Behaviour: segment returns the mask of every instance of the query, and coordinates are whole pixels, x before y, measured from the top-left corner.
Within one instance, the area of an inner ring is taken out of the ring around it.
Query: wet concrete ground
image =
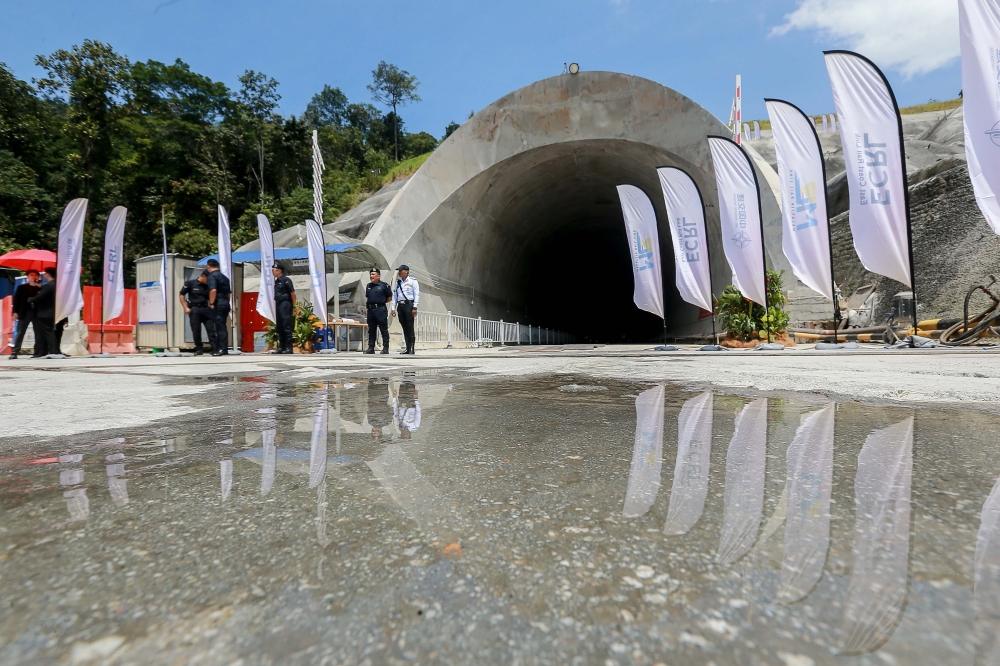
[[[994,412],[828,402],[814,395],[767,397],[591,377],[487,378],[439,369],[408,372],[402,369],[298,380],[293,373],[189,378],[188,385],[207,383],[224,408],[178,415],[151,425],[46,440],[0,439],[0,663],[396,664],[413,663],[612,664],[991,664],[1000,658],[1000,464]]]

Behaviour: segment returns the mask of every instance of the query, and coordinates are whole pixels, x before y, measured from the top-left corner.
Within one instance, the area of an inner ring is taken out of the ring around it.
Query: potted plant
[[[321,323],[313,312],[312,304],[298,299],[293,312],[292,334],[293,350],[297,353],[311,353],[313,349],[316,329],[321,328]],[[268,349],[276,349],[279,342],[276,325],[272,323],[266,328],[265,339]]]
[[[737,347],[755,346],[768,338],[779,339],[783,344],[792,345],[786,331],[790,316],[783,309],[787,299],[783,291],[783,271],[779,272],[769,269],[764,277],[769,307],[767,309],[745,297],[735,286],[731,285],[726,287],[716,301],[716,312],[723,327],[729,334],[724,343]]]

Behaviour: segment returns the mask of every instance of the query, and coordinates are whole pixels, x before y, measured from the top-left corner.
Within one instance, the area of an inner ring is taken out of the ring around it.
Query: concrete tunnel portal
[[[724,125],[690,100],[657,83],[621,74],[594,72],[548,78],[504,97],[480,112],[445,141],[384,210],[364,241],[379,247],[392,264],[407,263],[448,280],[475,287],[474,299],[427,285],[422,309],[539,325],[570,332],[583,342],[645,342],[662,338],[664,322],[634,306],[631,262],[616,185],[628,183],[645,190],[657,212],[668,328],[673,336],[710,332],[712,324],[699,309],[682,301],[674,285],[674,263],[667,218],[655,167],[678,166],[692,174],[704,196],[716,294],[731,280],[723,255],[715,200],[716,190],[705,136],[725,133]],[[769,189],[761,191],[766,215],[781,220]]]

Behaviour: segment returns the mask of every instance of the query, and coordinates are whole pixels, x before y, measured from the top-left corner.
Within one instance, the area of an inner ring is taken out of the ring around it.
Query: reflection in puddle
[[[736,419],[735,430],[727,452],[723,524],[716,560],[722,564],[732,564],[741,558],[755,542],[763,514],[764,488],[764,473],[767,432],[767,400],[759,399],[747,404]]]
[[[906,598],[910,521],[910,487],[912,463],[913,417],[898,424],[872,433],[867,439],[858,458],[858,471],[855,480],[855,525],[851,576],[842,624],[844,653],[869,653],[888,640],[899,621]]]
[[[787,500],[784,551],[781,567],[781,581],[778,593],[779,599],[786,603],[793,603],[805,597],[820,580],[829,545],[830,505],[832,485],[835,404],[830,404],[825,408],[806,415],[787,451]]]
[[[591,663],[996,664],[1000,654],[1000,459],[990,415],[907,410],[687,392],[672,386],[615,385],[571,392],[557,383],[469,381],[456,387],[437,378],[395,377],[256,388],[252,399],[271,399],[273,407],[248,410],[247,420],[96,441],[92,445],[0,461],[0,579],[6,603],[0,606],[0,664],[66,660],[72,647],[116,636],[126,641],[114,658],[124,662],[327,662],[571,663]]]

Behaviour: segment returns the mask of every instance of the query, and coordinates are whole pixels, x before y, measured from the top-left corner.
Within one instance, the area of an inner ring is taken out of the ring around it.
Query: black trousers
[[[225,353],[228,348],[228,323],[227,321],[231,308],[230,304],[228,300],[224,301],[217,300],[212,310],[215,316],[216,345],[212,351]]]
[[[201,351],[203,342],[202,337],[202,324],[207,332],[210,346],[214,352],[218,348],[216,326],[216,316],[214,311],[206,305],[201,306],[191,306],[191,311],[189,317],[194,345],[197,351]]]
[[[12,349],[12,354],[20,354],[22,343],[28,329],[28,326],[33,324],[34,319],[35,319],[33,311],[29,311],[18,318],[18,329]]]
[[[292,350],[292,304],[290,300],[284,300],[276,302],[276,328],[279,339],[279,349]]]
[[[369,350],[374,350],[378,335],[378,331],[381,331],[383,342],[383,350],[388,350],[389,346],[388,315],[388,310],[384,304],[379,307],[368,309],[367,314],[367,318],[369,338],[369,342],[368,346]]]
[[[397,306],[397,313],[403,333],[406,351],[413,351],[415,343],[415,338],[413,308],[412,303],[402,302]]]
[[[56,343],[54,317],[35,316],[33,323],[35,342],[33,357],[39,357],[47,355],[51,353],[59,353]]]

